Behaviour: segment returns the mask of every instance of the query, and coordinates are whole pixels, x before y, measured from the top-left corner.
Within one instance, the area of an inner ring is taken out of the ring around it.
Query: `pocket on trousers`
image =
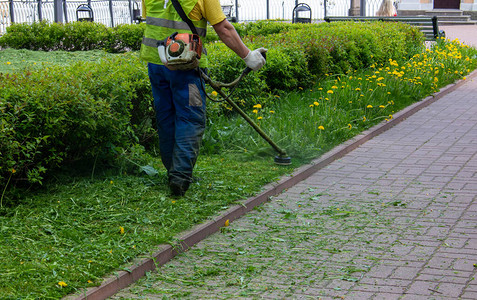
[[[202,98],[199,89],[197,85],[192,83],[193,84],[189,84],[189,106],[200,107],[202,106]]]

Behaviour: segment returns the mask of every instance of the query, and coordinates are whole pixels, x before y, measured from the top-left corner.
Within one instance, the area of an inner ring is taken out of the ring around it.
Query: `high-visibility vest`
[[[173,6],[171,0],[145,0],[146,18],[146,28],[144,34],[140,52],[141,59],[147,62],[162,65],[162,63],[159,57],[157,45],[159,41],[163,40],[175,32],[182,33],[192,33],[187,23],[183,21]],[[206,37],[207,23],[205,18],[198,21],[192,20],[200,37]],[[180,0],[180,3],[186,15],[190,13],[199,0]],[[199,66],[203,68],[207,68],[207,59],[205,53],[202,53]]]

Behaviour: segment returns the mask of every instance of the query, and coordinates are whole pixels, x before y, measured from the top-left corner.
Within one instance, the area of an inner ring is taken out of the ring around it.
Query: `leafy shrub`
[[[122,24],[115,27],[110,30],[110,35],[107,44],[106,48],[108,52],[112,52],[114,53],[118,52],[122,52],[140,49],[141,44],[143,35],[145,28],[145,23],[141,23],[132,25],[126,24]]]
[[[101,49],[105,49],[111,52],[121,52],[129,50],[139,50],[145,26],[145,24],[125,24],[110,28],[101,23],[89,22],[51,23],[45,21],[41,21],[30,24],[17,23],[13,24],[7,28],[7,33],[0,37],[0,46],[18,49],[41,50],[46,51],[55,50],[78,51]]]
[[[339,74],[366,67],[396,57],[409,57],[423,49],[423,38],[419,30],[406,24],[377,22],[371,23],[360,23],[344,22],[317,24],[293,24],[261,21],[242,25],[236,25],[243,34],[257,33],[256,37],[249,35],[243,39],[250,49],[264,47],[268,49],[267,58],[267,63],[261,70],[246,77],[235,92],[235,98],[239,98],[239,103],[250,106],[257,103],[257,98],[264,98],[269,100],[261,100],[262,105],[274,98],[267,95],[309,87],[318,79],[329,73]],[[245,66],[241,60],[221,43],[212,43],[207,46],[209,51],[210,71],[215,80],[225,82],[230,82],[238,76]],[[231,107],[212,104],[213,112],[226,112]],[[264,28],[265,34],[258,34],[260,28]]]
[[[145,135],[151,128],[149,123],[147,129],[142,123],[149,117],[151,93],[144,64],[131,54],[98,63],[78,63],[69,68],[59,67],[46,67],[33,72],[25,72],[12,75],[0,74],[0,110],[2,114],[0,136],[0,152],[2,159],[0,166],[0,183],[12,175],[17,180],[25,179],[30,182],[41,182],[44,174],[50,169],[57,167],[64,163],[80,159],[99,157],[107,159],[112,158],[116,148],[126,149],[139,141],[139,137]]]
[[[293,24],[285,22],[264,20],[259,21],[246,23],[233,23],[233,25],[240,36],[266,36],[303,28],[309,26],[309,24]]]
[[[64,34],[63,38],[58,41],[60,45],[59,49],[70,51],[81,51],[99,49],[104,48],[110,36],[111,29],[100,23],[90,22],[71,22],[63,25]]]

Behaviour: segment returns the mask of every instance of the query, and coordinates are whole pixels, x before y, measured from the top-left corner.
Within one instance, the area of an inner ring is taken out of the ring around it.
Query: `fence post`
[[[42,21],[42,0],[37,0],[37,6],[39,21]]]
[[[67,5],[66,0],[62,0],[62,3],[64,15],[64,22],[67,23],[68,23],[68,16]]]
[[[360,15],[362,16],[366,16],[366,0],[360,0]]]
[[[270,3],[270,2],[271,1],[267,0],[266,3],[267,8],[266,15],[267,21],[269,18]]]
[[[9,2],[10,18],[12,24],[15,23],[14,13],[14,9],[13,4],[14,6],[13,0],[10,0]]]
[[[351,0],[351,2],[349,12],[349,16],[359,16],[360,14],[360,0]]]
[[[238,0],[235,0],[235,10],[236,18],[236,22],[239,22],[239,15],[238,4]]]
[[[129,11],[131,18],[131,23],[134,23],[133,11],[133,7],[132,0],[128,0],[129,6]]]
[[[54,0],[54,22],[59,23],[63,23],[63,5],[62,0]]]
[[[111,21],[111,27],[114,27],[114,21],[113,8],[113,4],[112,0],[109,0],[109,6]]]
[[[324,17],[327,17],[327,0],[324,0]]]

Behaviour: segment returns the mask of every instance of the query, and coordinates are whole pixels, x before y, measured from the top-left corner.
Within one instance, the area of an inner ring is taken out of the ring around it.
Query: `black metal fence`
[[[81,1],[69,0],[0,0],[0,35],[5,33],[7,27],[14,23],[32,23],[37,21],[46,20],[52,22],[68,22],[77,21],[77,17],[83,17],[84,12],[77,12],[78,7],[83,4],[89,5],[94,13],[94,22],[99,22],[111,27],[121,24],[135,22],[134,18],[141,8],[140,0],[85,0]],[[352,0],[225,0],[221,0],[222,6],[230,8],[230,15],[239,22],[269,19],[277,19],[292,20],[294,7],[300,2],[308,4],[310,8],[311,20],[321,20],[326,16],[345,16],[349,15]],[[361,15],[373,16],[383,0],[355,0],[360,2]]]
[[[133,18],[134,14],[133,10],[139,10],[141,5],[135,0],[91,0],[87,1],[51,0],[0,0],[0,35],[4,33],[7,27],[14,23],[32,23],[38,21],[44,20],[52,22],[58,21],[63,22],[68,22],[77,21],[78,17],[80,18],[84,17],[85,12],[77,11],[78,7],[83,4],[89,5],[94,13],[94,21],[113,27],[120,24],[129,24],[135,21]]]

